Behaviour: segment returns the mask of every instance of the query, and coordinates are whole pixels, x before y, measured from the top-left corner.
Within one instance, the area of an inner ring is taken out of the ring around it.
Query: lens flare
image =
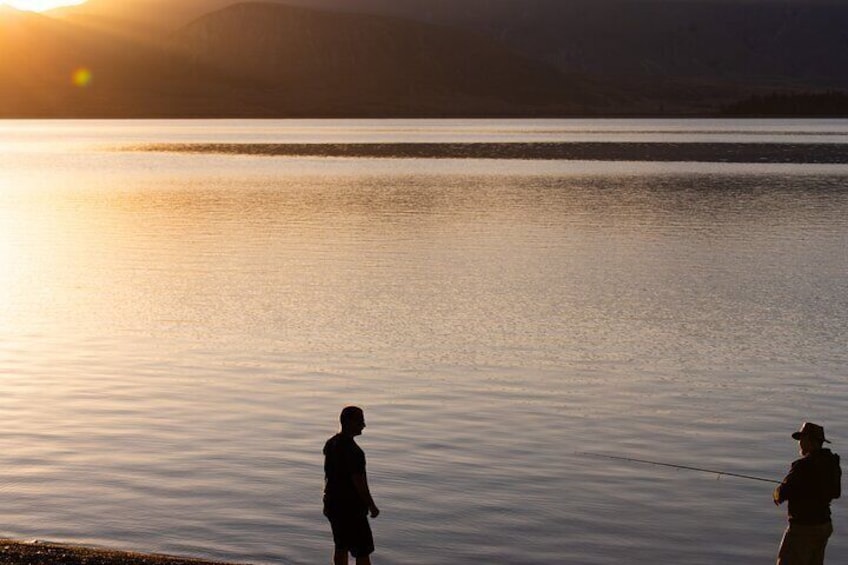
[[[78,87],[83,88],[87,86],[91,83],[93,77],[92,73],[89,69],[84,67],[80,67],[73,72],[71,77],[72,83]]]

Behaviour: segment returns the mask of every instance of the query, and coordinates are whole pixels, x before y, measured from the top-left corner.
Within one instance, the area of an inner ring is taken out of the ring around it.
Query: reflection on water
[[[627,165],[438,163],[92,154],[7,165],[0,174],[0,374],[4,476],[1,483],[4,535],[74,541],[265,563],[314,563],[328,560],[330,533],[320,511],[321,445],[333,433],[339,407],[350,402],[365,406],[370,424],[361,442],[368,453],[372,487],[383,514],[374,523],[380,563],[630,563],[745,564],[774,558],[784,518],[771,504],[769,485],[582,458],[579,451],[600,451],[780,478],[797,449],[788,435],[805,419],[824,422],[839,452],[845,426],[848,313],[848,200],[844,174],[826,169],[678,167],[660,174]],[[836,535],[828,552],[834,563],[848,555],[848,542]]]
[[[115,146],[131,143],[368,143],[567,142],[662,142],[685,143],[701,142],[756,143],[848,143],[848,119],[690,119],[516,119],[488,120],[484,119],[300,120],[237,120],[0,120],[0,148],[4,152],[53,152]]]

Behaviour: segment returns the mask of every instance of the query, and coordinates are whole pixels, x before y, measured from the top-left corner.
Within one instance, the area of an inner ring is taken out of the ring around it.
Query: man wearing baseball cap
[[[824,427],[806,421],[798,431],[792,434],[793,439],[798,440],[801,457],[792,463],[790,471],[773,493],[773,499],[776,506],[788,500],[788,526],[784,534],[778,554],[777,565],[823,565],[826,545],[833,530],[831,520],[830,501],[841,496],[841,472],[839,456],[822,445],[830,442],[825,438]]]

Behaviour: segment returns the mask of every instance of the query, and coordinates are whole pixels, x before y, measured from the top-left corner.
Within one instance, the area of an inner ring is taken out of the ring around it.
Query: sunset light
[[[40,12],[64,6],[77,5],[82,4],[87,0],[7,0],[0,3],[0,5],[7,5],[20,10]]]
[[[848,508],[841,465],[848,457],[848,0],[0,0],[0,565],[224,565],[319,564],[746,565],[848,565]]]

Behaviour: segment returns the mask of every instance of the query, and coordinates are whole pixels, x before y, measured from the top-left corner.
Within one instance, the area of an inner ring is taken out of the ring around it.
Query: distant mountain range
[[[361,0],[295,0],[240,3],[234,0],[91,0],[84,4],[39,15],[0,7],[0,117],[276,117],[670,115],[710,114],[752,95],[848,89],[848,3],[824,0]],[[91,82],[75,86],[69,77],[80,66],[90,70]]]

